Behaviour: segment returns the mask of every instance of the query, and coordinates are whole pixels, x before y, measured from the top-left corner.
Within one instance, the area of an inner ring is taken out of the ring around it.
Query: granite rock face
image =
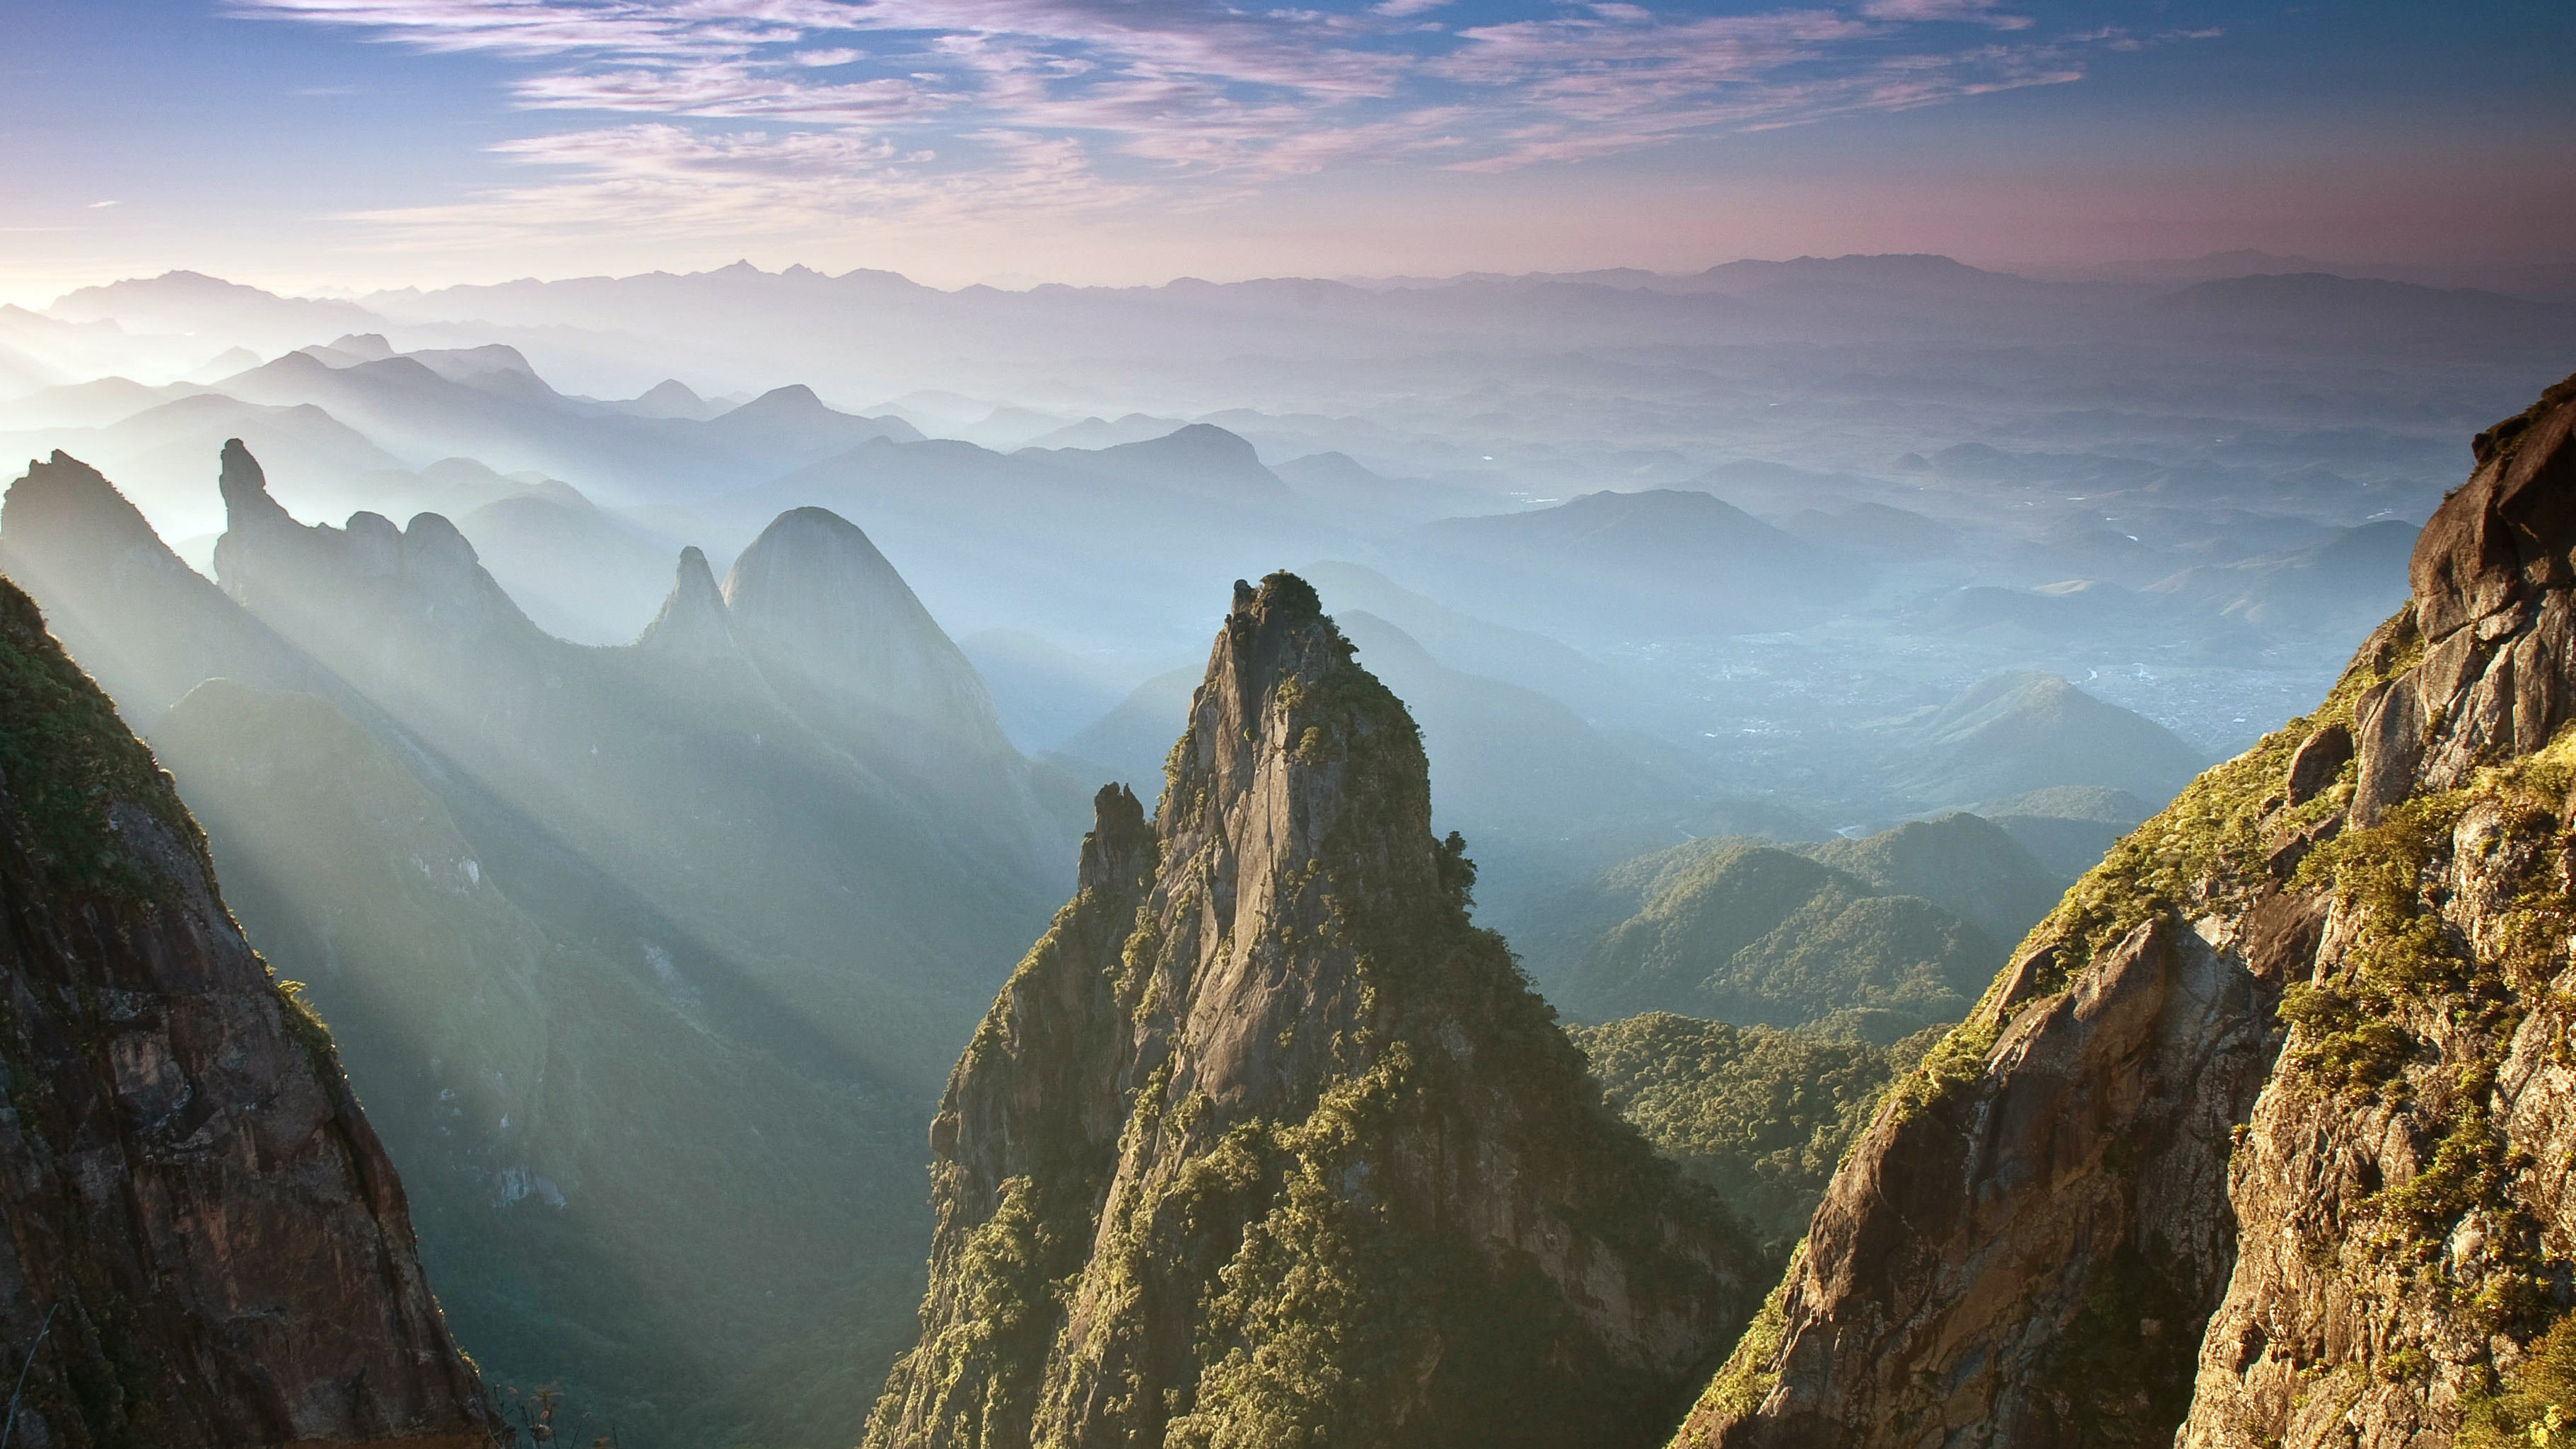
[[[2062,1446],[2177,1444],[2203,1449],[2556,1444],[2575,1346],[2568,1264],[2576,1251],[2576,1079],[2567,1002],[2576,983],[2576,739],[2570,627],[2576,627],[2576,378],[2478,441],[2476,473],[2428,522],[2413,558],[2413,601],[2369,639],[2320,709],[2210,772],[2125,840],[2041,923],[1971,1016],[1890,1099],[1832,1184],[1805,1248],[1676,1438],[1682,1446]]]
[[[481,1445],[491,1431],[473,1373],[452,1344],[419,1268],[402,1186],[350,1092],[323,1027],[274,984],[222,905],[196,826],[99,690],[66,659],[24,593],[0,583],[0,1003],[7,1106],[0,1124],[0,1352],[28,1373],[12,1441],[33,1446]]]
[[[1467,919],[1471,864],[1431,833],[1425,759],[1405,709],[1362,668],[1302,580],[1279,574],[1237,592],[1150,823],[1124,786],[1100,792],[1074,898],[1015,973],[957,1066],[932,1132],[937,1227],[920,1344],[895,1368],[866,1440],[871,1446],[1182,1445],[1611,1445],[1655,1443],[1678,1415],[1693,1379],[1745,1322],[1747,1253],[1709,1200],[1685,1187],[1606,1106],[1577,1054],[1496,938]]]

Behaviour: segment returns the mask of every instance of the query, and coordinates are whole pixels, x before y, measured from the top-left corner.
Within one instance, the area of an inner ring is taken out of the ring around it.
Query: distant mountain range
[[[872,1387],[853,1365],[883,1361],[907,1316],[923,1106],[981,1003],[1059,892],[1072,841],[1049,805],[1081,803],[1010,747],[975,671],[856,527],[815,510],[788,514],[743,552],[720,589],[702,553],[684,552],[664,608],[638,641],[612,649],[569,644],[535,627],[446,518],[354,515],[346,528],[297,524],[268,493],[259,463],[236,442],[219,459],[229,526],[213,552],[221,588],[180,561],[103,475],[63,454],[30,469],[0,504],[0,564],[39,597],[80,661],[151,736],[205,825],[242,917],[273,965],[303,980],[342,1036],[349,1072],[403,1166],[448,1310],[492,1373],[557,1378],[585,1407],[663,1443],[757,1420],[785,1438],[854,1422]],[[706,1420],[684,1423],[652,1405],[672,1395]]]

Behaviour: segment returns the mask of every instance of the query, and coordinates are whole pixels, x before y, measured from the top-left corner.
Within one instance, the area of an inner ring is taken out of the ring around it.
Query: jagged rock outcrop
[[[1683,1428],[1679,1445],[2081,1446],[2177,1443],[2199,1449],[2561,1444],[2576,1421],[2576,1344],[2567,1261],[2576,1255],[2576,1087],[2566,1002],[2576,982],[2576,739],[2569,621],[2576,616],[2576,378],[2478,441],[2476,473],[2428,522],[2413,557],[2413,601],[2369,640],[2321,708],[2202,777],[2124,841],[2043,921],[1970,1018],[1885,1105],[1828,1192],[1804,1250]]]
[[[163,542],[138,510],[97,470],[57,450],[49,460],[31,460],[25,474],[10,485],[0,511],[0,567],[42,602],[53,631],[116,701],[135,730],[143,732],[203,678],[219,675],[261,687],[317,690],[319,671],[293,647],[228,603],[213,581],[194,571]]]
[[[1071,859],[1011,870],[963,843],[947,802],[894,787],[786,709],[745,652],[716,648],[731,622],[704,562],[688,559],[657,636],[626,648],[575,646],[532,625],[437,519],[307,528],[273,503],[249,454],[233,449],[224,470],[234,526],[218,551],[232,597],[177,562],[103,477],[77,465],[42,465],[13,487],[0,537],[39,598],[84,629],[64,643],[152,736],[209,839],[244,928],[282,974],[307,980],[410,1191],[413,1219],[455,1329],[502,1383],[563,1389],[562,1433],[615,1424],[626,1443],[827,1442],[863,1419],[879,1385],[872,1373],[818,1382],[806,1364],[910,1330],[911,1295],[873,1288],[917,1269],[927,1222],[917,1141],[939,1086],[1006,969],[1059,900]],[[260,642],[297,662],[290,678],[240,666]]]
[[[723,596],[702,550],[692,545],[682,551],[671,593],[637,642],[643,650],[697,660],[720,660],[746,657],[736,636]]]
[[[0,583],[0,977],[0,1063],[9,1097],[0,1132],[0,1355],[27,1378],[11,1437],[30,1446],[247,1446],[399,1444],[445,1449],[484,1444],[493,1426],[421,1276],[402,1186],[350,1092],[323,1027],[272,981],[222,905],[198,830],[147,753],[47,634],[31,600]]]
[[[866,1439],[874,1447],[1650,1444],[1678,1412],[1691,1372],[1744,1321],[1746,1253],[1730,1226],[1616,1117],[1498,938],[1471,925],[1462,842],[1433,839],[1424,754],[1404,707],[1363,669],[1304,582],[1274,574],[1256,590],[1239,585],[1150,824],[1125,787],[1100,792],[1075,896],[1006,986],[955,1070],[932,1134],[937,1227],[920,1344],[895,1368]]]

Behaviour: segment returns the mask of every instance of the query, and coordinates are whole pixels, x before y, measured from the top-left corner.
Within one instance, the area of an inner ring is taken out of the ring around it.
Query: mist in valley
[[[1152,810],[1234,581],[1293,571],[1421,728],[1436,822],[1475,857],[1475,908],[1568,1022],[1691,1019],[1739,1034],[1688,1048],[1839,1076],[1831,1132],[1967,1006],[2066,885],[2198,773],[2304,710],[2405,593],[2413,533],[2469,464],[2461,442],[2568,369],[2576,288],[2537,269],[2491,291],[2211,258],[2158,276],[2036,280],[1921,255],[1732,263],[1696,273],[938,290],[883,273],[752,269],[300,299],[179,272],[0,312],[0,449],[33,459],[0,509],[0,559],[167,767],[208,833],[229,901],[278,974],[305,982],[408,1185],[428,1267],[459,1339],[503,1388],[559,1387],[566,1415],[636,1445],[848,1442],[911,1334],[929,1234],[921,1134],[987,1003],[1067,891],[1098,787],[1123,782]],[[1816,1165],[1761,1168],[1672,1138],[1782,1250],[1823,1181]],[[1584,1037],[1617,1090],[1639,1091],[1674,1025]]]

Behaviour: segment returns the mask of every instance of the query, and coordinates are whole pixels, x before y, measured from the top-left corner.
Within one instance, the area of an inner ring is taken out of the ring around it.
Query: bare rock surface
[[[2576,1080],[2567,1003],[2576,984],[2576,741],[2563,730],[2576,710],[2576,378],[2477,440],[2477,469],[2426,525],[2413,558],[2411,603],[2370,638],[2323,705],[2202,778],[2118,846],[2038,927],[1974,1012],[1893,1095],[1835,1179],[1789,1272],[1685,1422],[1677,1446],[2184,1446],[2194,1449],[2402,1449],[2559,1442],[2576,1345],[2567,1262],[2576,1258]]]
[[[1471,864],[1430,832],[1426,765],[1413,724],[1292,575],[1239,587],[1150,823],[1125,786],[1101,791],[1075,895],[1005,988],[954,1072],[933,1132],[937,1225],[921,1343],[896,1366],[866,1441],[872,1446],[1179,1445],[1619,1445],[1656,1443],[1746,1315],[1748,1254],[1708,1199],[1684,1186],[1606,1106],[1577,1054],[1495,937],[1468,922]]]
[[[453,1346],[421,1274],[402,1187],[342,1076],[327,1032],[271,980],[221,903],[196,826],[101,693],[63,655],[25,594],[0,583],[0,1070],[8,1090],[0,1136],[0,1355],[27,1378],[11,1441],[41,1448],[145,1443],[166,1446],[405,1445],[447,1449],[487,1442],[490,1427],[472,1371]]]

